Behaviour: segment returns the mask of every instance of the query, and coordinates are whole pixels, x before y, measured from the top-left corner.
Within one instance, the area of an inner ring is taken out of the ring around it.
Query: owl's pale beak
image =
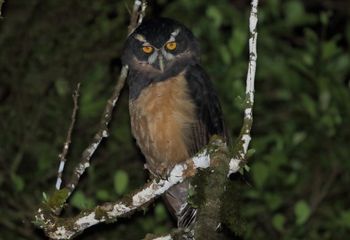
[[[164,64],[163,55],[160,54],[158,58],[159,64],[159,69],[162,71],[160,72],[164,72]]]

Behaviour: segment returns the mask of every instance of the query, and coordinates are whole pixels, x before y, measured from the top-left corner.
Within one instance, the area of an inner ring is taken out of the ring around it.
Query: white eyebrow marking
[[[176,30],[172,32],[170,37],[168,41],[166,42],[170,42],[175,41],[176,36],[179,34],[180,30],[180,28],[177,28]]]
[[[142,46],[149,46],[154,47],[149,43],[148,43],[144,36],[140,34],[136,34],[135,36],[135,40],[136,39],[143,43]]]
[[[170,35],[175,37],[179,34],[180,30],[178,27],[174,32],[170,33],[172,34]]]
[[[135,40],[136,39],[140,41],[145,43],[146,42],[147,42],[144,36],[140,34],[136,34],[135,36]]]

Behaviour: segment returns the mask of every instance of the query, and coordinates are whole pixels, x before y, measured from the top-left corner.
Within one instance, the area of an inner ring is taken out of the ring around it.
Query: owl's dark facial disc
[[[138,71],[159,74],[163,74],[171,70],[179,64],[184,65],[186,61],[198,61],[199,57],[199,47],[197,41],[189,29],[180,23],[170,19],[163,18],[149,20],[143,23],[129,36],[126,42],[122,59],[123,63],[129,65],[130,68]]]

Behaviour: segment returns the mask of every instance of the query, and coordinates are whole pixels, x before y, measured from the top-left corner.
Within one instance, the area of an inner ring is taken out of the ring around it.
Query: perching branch
[[[130,196],[114,203],[108,203],[98,206],[91,210],[85,211],[74,217],[66,218],[57,217],[50,209],[44,208],[39,208],[35,216],[35,221],[45,232],[51,239],[70,239],[83,231],[83,230],[99,223],[115,221],[119,218],[129,216],[134,212],[152,201],[157,197],[161,195],[171,187],[179,183],[183,182],[186,178],[194,176],[199,168],[204,169],[219,163],[211,160],[212,159],[216,159],[218,154],[227,153],[226,144],[219,138],[213,138],[213,139],[208,147],[194,157],[181,164],[176,165],[169,174],[168,178],[166,180],[162,179],[161,180],[155,179],[151,182],[146,184],[143,188]]]

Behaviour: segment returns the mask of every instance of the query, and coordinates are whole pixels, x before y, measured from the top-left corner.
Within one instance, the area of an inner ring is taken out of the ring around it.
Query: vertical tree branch
[[[257,24],[257,10],[258,0],[252,0],[249,22],[249,29],[250,33],[249,44],[249,61],[246,82],[246,105],[244,113],[244,119],[242,128],[235,147],[232,160],[230,160],[228,169],[228,162],[225,162],[225,155],[216,155],[216,159],[211,160],[218,163],[217,166],[213,168],[213,172],[204,177],[204,191],[203,202],[199,207],[197,217],[197,221],[195,225],[195,239],[221,239],[220,234],[216,231],[220,224],[220,211],[222,204],[222,200],[225,193],[226,179],[227,172],[232,173],[237,171],[240,169],[240,165],[245,161],[249,144],[251,139],[250,133],[252,128],[253,118],[252,112],[254,101],[254,85],[256,68],[257,52],[256,48],[257,34],[256,28]]]
[[[220,142],[217,142],[218,150],[215,154],[210,155],[211,162],[213,163],[210,169],[201,176],[199,176],[201,183],[199,187],[203,189],[201,203],[198,208],[197,213],[197,219],[194,228],[194,239],[199,239],[215,240],[223,238],[221,234],[217,232],[221,222],[220,210],[222,205],[222,197],[225,192],[225,188],[227,180],[227,175],[229,164],[229,158],[227,149],[226,145],[220,147]],[[213,143],[216,143],[214,140]]]
[[[71,142],[71,138],[72,132],[73,131],[76,119],[76,115],[78,108],[78,102],[80,87],[80,83],[78,83],[75,91],[73,95],[73,101],[74,105],[71,118],[71,122],[68,130],[66,140],[63,147],[62,151],[59,155],[59,158],[60,162],[57,175],[56,188],[58,190],[60,190],[61,185],[62,181],[62,176],[66,160],[66,158],[69,148]]]
[[[246,156],[251,138],[250,134],[252,126],[253,120],[253,116],[254,94],[254,86],[256,69],[257,51],[257,26],[258,18],[257,14],[258,0],[251,0],[251,8],[249,22],[249,29],[250,33],[249,44],[249,60],[247,76],[246,81],[246,98],[243,125],[234,150],[234,155],[230,162],[230,167],[229,174],[236,172],[240,169],[241,166],[245,164]]]

